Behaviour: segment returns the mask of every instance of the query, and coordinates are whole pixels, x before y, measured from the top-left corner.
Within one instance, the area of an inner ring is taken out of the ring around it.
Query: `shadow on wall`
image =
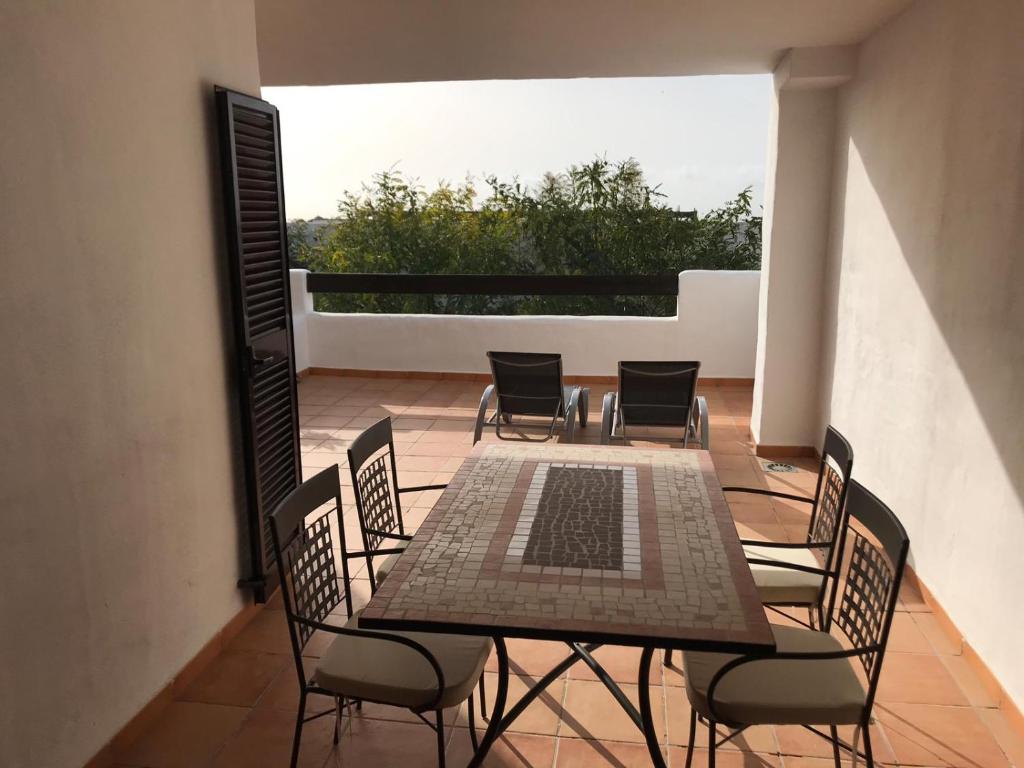
[[[980,416],[1019,502],[1024,496],[1024,258],[1020,246],[1024,222],[1024,56],[1019,42],[1024,36],[1024,6],[995,2],[979,15],[978,6],[919,2],[863,46],[860,74],[840,100],[833,214],[823,325],[822,419],[855,415],[880,441],[876,449],[900,466],[925,462],[916,487],[900,489],[925,501],[936,480],[934,468],[923,457],[943,451],[972,450],[968,436]],[[963,476],[940,480],[968,487],[985,457],[974,454],[953,468]],[[940,370],[943,360],[950,360],[956,370]],[[930,419],[907,415],[930,409]],[[917,434],[902,435],[910,425]],[[959,397],[965,390],[973,403]]]

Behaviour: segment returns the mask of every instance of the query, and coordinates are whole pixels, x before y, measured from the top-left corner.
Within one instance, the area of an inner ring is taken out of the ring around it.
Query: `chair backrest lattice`
[[[831,426],[827,428],[807,538],[808,543],[820,544],[834,542],[833,551],[838,552],[838,547],[844,515],[844,508],[847,490],[853,463],[853,451],[848,441],[836,430]]]
[[[270,516],[272,537],[276,553],[283,593],[283,598],[297,664],[301,665],[301,653],[315,629],[304,622],[326,623],[326,619],[344,601],[348,617],[353,614],[347,560],[342,556],[340,575],[334,551],[345,552],[344,530],[341,519],[341,499],[338,466],[334,465],[322,471],[290,493]]]
[[[372,552],[378,549],[384,540],[384,534],[404,534],[404,526],[397,484],[397,468],[394,453],[393,433],[390,417],[385,417],[368,428],[357,437],[348,448],[348,456],[356,498],[356,504],[365,549]]]
[[[849,533],[850,557],[843,578],[844,585],[833,622],[855,648],[867,651],[860,657],[869,681],[869,698],[874,695],[893,618],[909,548],[909,538],[900,522],[887,506],[856,481],[850,481],[846,503],[851,522],[859,524],[863,532],[852,527]]]
[[[393,485],[388,470],[389,456],[385,454],[378,457],[358,473],[356,482],[357,492],[361,503],[363,527],[366,532],[366,547],[370,550],[378,549],[384,537],[375,531],[391,533],[399,530],[399,522],[392,490]]]
[[[331,511],[326,513],[307,524],[284,553],[286,558],[293,599],[293,611],[297,617],[322,623],[327,617],[342,601],[342,593],[338,586],[338,575],[334,557],[330,521]],[[314,630],[306,624],[298,624],[300,644],[304,647]]]

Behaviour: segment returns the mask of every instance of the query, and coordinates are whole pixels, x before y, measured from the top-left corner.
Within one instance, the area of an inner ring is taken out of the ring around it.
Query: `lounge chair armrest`
[[[574,438],[576,416],[579,402],[583,388],[579,386],[573,386],[568,403],[566,403],[564,416],[565,424],[565,431],[567,442],[572,443]]]
[[[475,445],[481,439],[484,424],[486,420],[486,409],[491,399],[495,389],[494,384],[488,384],[485,388],[482,394],[479,406],[477,418],[475,426],[473,444]]]
[[[710,437],[709,412],[707,402],[705,396],[696,396],[695,401],[697,414],[697,422],[700,428],[700,443],[703,450],[710,450]]]
[[[601,444],[609,444],[612,435],[617,397],[617,392],[607,392],[604,396],[602,406],[602,421]]]

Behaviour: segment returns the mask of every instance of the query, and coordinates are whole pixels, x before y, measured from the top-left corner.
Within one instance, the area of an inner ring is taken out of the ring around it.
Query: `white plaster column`
[[[856,63],[855,46],[791,49],[775,71],[766,171],[762,269],[758,313],[758,332],[751,431],[760,453],[785,453],[820,444],[817,428],[817,396],[820,373],[820,323],[825,259],[828,241],[835,134],[836,88],[852,77]]]
[[[292,314],[293,337],[296,373],[301,373],[311,366],[310,358],[308,322],[308,318],[313,312],[313,295],[307,292],[307,282],[308,270],[302,269],[290,269],[290,283]]]

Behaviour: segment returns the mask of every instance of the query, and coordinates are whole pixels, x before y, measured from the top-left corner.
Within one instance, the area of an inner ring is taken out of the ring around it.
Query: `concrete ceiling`
[[[256,17],[262,84],[267,86],[421,81],[764,73],[771,71],[788,48],[858,43],[908,5],[910,0],[432,0],[256,0]]]

